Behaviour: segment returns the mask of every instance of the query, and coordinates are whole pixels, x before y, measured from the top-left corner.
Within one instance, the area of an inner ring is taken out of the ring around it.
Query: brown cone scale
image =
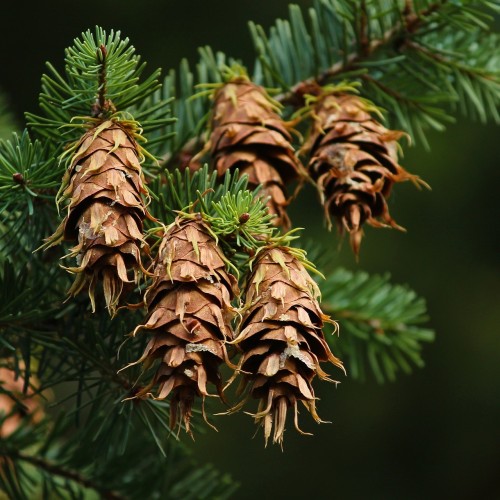
[[[329,362],[342,369],[342,363],[332,353],[324,337],[322,330],[325,321],[332,321],[322,313],[318,300],[319,289],[301,262],[284,247],[264,250],[257,258],[247,285],[244,311],[240,331],[235,341],[243,353],[238,367],[243,376],[240,391],[248,390],[250,396],[259,400],[258,411],[254,416],[257,423],[263,427],[266,444],[271,435],[274,443],[282,444],[287,413],[293,410],[295,427],[301,433],[298,424],[298,405],[301,401],[317,423],[321,421],[316,411],[315,398],[312,382],[315,377],[331,381],[319,363]]]
[[[229,170],[239,169],[240,175],[248,174],[250,190],[262,185],[261,195],[265,198],[270,197],[268,203],[269,212],[276,216],[273,223],[277,226],[282,226],[285,230],[290,228],[290,221],[285,210],[289,200],[285,186],[289,181],[303,178],[303,168],[295,155],[291,142],[292,138],[285,123],[278,114],[276,106],[263,88],[242,77],[224,84],[214,94],[212,125],[212,133],[208,143],[216,171],[221,177]]]
[[[411,180],[416,185],[427,185],[416,176],[410,174],[398,164],[398,140],[405,134],[399,131],[389,130],[372,117],[367,102],[355,95],[344,94],[340,95],[330,94],[319,97],[313,113],[316,119],[311,133],[303,149],[310,152],[309,173],[317,185],[324,208],[328,224],[334,218],[340,231],[349,231],[351,246],[357,255],[363,235],[362,226],[366,223],[375,227],[390,227],[404,231],[391,217],[386,201],[390,194],[394,183]]]
[[[67,214],[57,231],[47,242],[46,247],[64,241],[78,241],[68,256],[76,256],[77,266],[66,268],[77,276],[68,293],[73,296],[83,290],[87,290],[95,311],[95,290],[98,283],[102,281],[105,300],[110,313],[114,314],[123,292],[137,282],[141,265],[141,248],[147,248],[142,235],[144,217],[149,217],[142,195],[147,195],[140,160],[139,148],[129,127],[119,122],[106,121],[84,134],[75,147],[72,159],[63,179],[62,198],[69,200]]]
[[[201,398],[205,420],[204,401],[209,394],[208,384],[214,385],[218,395],[222,397],[222,382],[218,366],[228,359],[225,342],[233,339],[231,324],[234,313],[231,303],[232,298],[239,293],[236,280],[226,269],[226,260],[207,226],[200,220],[179,218],[168,230],[163,238],[154,265],[154,278],[144,297],[149,312],[145,324],[139,326],[135,331],[146,330],[152,335],[142,357],[135,363],[144,362],[146,369],[159,358],[160,362],[153,381],[135,396],[142,397],[152,396],[157,399],[165,399],[170,396],[170,406],[171,410],[170,425],[172,429],[184,425],[187,432],[191,434],[191,423],[192,407],[196,398]]]

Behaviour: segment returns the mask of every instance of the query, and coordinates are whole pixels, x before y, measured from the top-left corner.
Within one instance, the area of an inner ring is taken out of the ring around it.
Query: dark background
[[[409,185],[398,186],[391,202],[391,212],[409,233],[368,229],[358,265],[346,245],[338,253],[336,236],[323,229],[320,209],[312,192],[303,193],[291,211],[295,225],[308,228],[304,236],[330,242],[333,263],[380,273],[390,271],[394,282],[407,283],[428,300],[431,327],[437,331],[437,341],[425,346],[426,367],[391,384],[357,383],[346,378],[337,389],[328,384],[318,384],[319,414],[334,423],[314,427],[303,412],[304,428],[314,431],[314,437],[299,436],[291,429],[286,433],[284,453],[277,447],[264,448],[261,433],[253,440],[253,425],[249,416],[214,417],[220,433],[208,431],[190,445],[194,455],[230,472],[243,485],[234,498],[312,498],[316,499],[401,498],[500,498],[500,402],[499,259],[498,189],[500,185],[498,144],[499,130],[495,125],[481,125],[462,118],[445,133],[430,133],[431,153],[417,147],[407,149],[402,165],[431,184],[432,192],[419,192]],[[97,25],[118,29],[130,39],[151,69],[176,67],[183,56],[195,63],[197,46],[208,44],[249,63],[253,58],[246,21],[253,20],[269,26],[276,17],[286,16],[286,0],[198,1],[91,2],[48,1],[30,5],[10,2],[1,6],[0,87],[9,95],[11,107],[21,123],[23,110],[37,111],[37,95],[46,59],[61,68],[65,49],[82,31]]]

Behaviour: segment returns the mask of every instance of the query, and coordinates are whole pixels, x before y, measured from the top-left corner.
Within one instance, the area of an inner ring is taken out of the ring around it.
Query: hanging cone
[[[341,361],[333,355],[324,337],[322,330],[325,321],[332,321],[321,312],[318,301],[319,289],[300,261],[284,247],[264,250],[257,258],[246,289],[245,310],[242,320],[240,332],[235,341],[243,352],[238,368],[243,375],[240,391],[248,390],[249,396],[260,400],[258,410],[254,416],[257,423],[263,427],[266,445],[272,433],[274,443],[282,444],[288,409],[293,409],[296,430],[303,433],[298,426],[298,401],[302,402],[317,423],[321,422],[316,410],[312,382],[315,377],[332,381],[320,366],[321,362],[329,362],[343,369]]]
[[[62,198],[69,200],[67,214],[55,234],[49,238],[44,246],[49,247],[63,240],[79,242],[68,255],[76,257],[78,266],[66,268],[77,276],[68,293],[72,297],[82,290],[87,290],[95,312],[95,290],[98,282],[102,281],[106,305],[113,316],[122,293],[137,283],[141,267],[141,248],[147,249],[147,245],[143,239],[143,218],[150,217],[141,195],[147,195],[140,160],[139,148],[133,136],[133,129],[119,122],[106,121],[84,134],[74,149],[74,155],[63,179]]]
[[[200,220],[178,218],[164,236],[155,260],[154,278],[144,297],[148,310],[148,316],[145,324],[138,327],[136,331],[147,329],[152,335],[143,355],[136,363],[144,362],[146,368],[160,358],[160,363],[153,381],[135,396],[142,397],[150,395],[151,389],[156,388],[156,399],[165,399],[171,394],[171,407],[170,428],[175,428],[183,423],[187,432],[191,434],[190,424],[193,404],[196,397],[201,397],[205,421],[204,400],[208,394],[207,383],[213,384],[222,398],[222,383],[218,368],[223,361],[229,361],[224,341],[233,339],[231,324],[234,312],[230,302],[238,293],[236,278],[226,271],[226,260],[206,224]]]
[[[222,177],[227,170],[239,169],[241,175],[248,174],[250,190],[262,184],[262,197],[269,197],[268,207],[270,213],[275,215],[274,224],[289,230],[290,222],[286,210],[289,200],[285,187],[287,183],[303,177],[303,168],[295,155],[291,142],[292,138],[284,122],[278,114],[278,105],[272,101],[263,88],[251,82],[245,77],[238,77],[220,87],[214,94],[214,100],[212,122],[212,133],[208,143],[216,171]]]
[[[361,98],[355,95],[343,94],[326,94],[318,98],[314,111],[315,121],[312,131],[303,149],[311,151],[309,166],[310,175],[317,185],[329,225],[334,217],[340,232],[347,230],[350,234],[350,242],[354,252],[358,254],[363,234],[362,227],[364,223],[377,227],[390,227],[405,231],[390,216],[386,200],[389,196],[394,183],[411,180],[417,186],[421,185],[428,186],[419,177],[408,173],[398,163],[398,141],[405,133],[400,131],[389,130],[374,119],[370,112],[374,108]]]

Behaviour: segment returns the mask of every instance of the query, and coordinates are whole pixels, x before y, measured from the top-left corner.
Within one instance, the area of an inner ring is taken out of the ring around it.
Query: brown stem
[[[370,42],[369,39],[369,32],[368,13],[366,4],[366,0],[362,0],[361,4],[360,21],[360,34],[359,38],[360,44],[360,54],[365,57],[368,54]]]
[[[118,493],[103,487],[73,470],[66,469],[43,458],[29,455],[19,451],[10,450],[6,455],[9,458],[14,460],[17,459],[26,462],[51,474],[72,480],[86,488],[95,490],[102,498],[109,500],[121,500],[125,498]]]
[[[371,83],[377,86],[387,94],[393,97],[400,102],[409,102],[414,103],[414,101],[411,101],[393,89],[383,84],[383,83],[369,75],[361,75],[362,79]],[[416,103],[414,104],[418,107]]]
[[[109,104],[106,99],[107,89],[107,82],[106,78],[107,72],[107,48],[102,44],[97,50],[97,57],[101,64],[99,75],[99,88],[98,95],[96,101],[92,107],[91,115],[94,117],[98,117],[105,111],[109,108]]]

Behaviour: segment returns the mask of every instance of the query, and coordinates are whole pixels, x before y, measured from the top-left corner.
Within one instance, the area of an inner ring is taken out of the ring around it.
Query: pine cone
[[[238,369],[244,374],[240,391],[248,390],[250,396],[260,400],[258,411],[254,416],[257,423],[263,426],[266,445],[274,425],[273,442],[282,444],[288,407],[293,408],[295,428],[302,433],[298,426],[298,400],[302,402],[317,423],[322,422],[316,412],[314,391],[311,383],[316,375],[325,380],[332,381],[321,368],[319,363],[328,361],[341,368],[343,364],[331,352],[322,332],[324,321],[332,321],[321,312],[318,301],[319,289],[299,260],[283,247],[265,250],[258,256],[246,288],[245,310],[241,325],[241,332],[235,341],[243,351]]]
[[[74,155],[63,180],[63,198],[70,200],[67,214],[55,234],[49,238],[46,246],[51,246],[63,240],[79,242],[68,254],[77,258],[77,267],[66,268],[71,272],[78,274],[68,293],[71,297],[86,288],[95,312],[95,287],[102,278],[106,304],[111,314],[115,313],[121,294],[133,284],[137,282],[141,265],[141,247],[147,248],[142,232],[142,222],[145,217],[150,217],[141,195],[147,195],[140,160],[139,148],[132,135],[133,131],[119,122],[107,121],[84,134],[76,146]]]
[[[196,396],[202,398],[203,414],[205,419],[204,400],[208,394],[207,382],[214,384],[218,393],[222,397],[222,383],[218,368],[221,363],[228,360],[225,344],[225,340],[232,340],[233,335],[230,323],[234,313],[230,302],[238,292],[236,279],[226,271],[226,260],[205,223],[200,220],[190,220],[178,218],[165,234],[155,260],[154,279],[144,296],[149,313],[146,323],[137,327],[136,332],[142,329],[149,330],[153,335],[142,357],[136,362],[144,362],[147,369],[156,359],[162,359],[152,383],[138,393],[136,397],[145,397],[153,387],[157,386],[156,399],[166,399],[172,392],[170,427],[174,428],[183,422],[187,432],[191,434],[190,422],[193,402]]]
[[[216,170],[221,177],[226,171],[238,168],[241,175],[247,174],[249,179],[249,188],[253,189],[262,184],[261,194],[265,197],[270,197],[268,204],[269,212],[276,215],[273,224],[289,229],[290,221],[286,212],[286,207],[289,201],[284,184],[303,176],[303,168],[295,155],[291,142],[291,137],[283,121],[277,112],[277,108],[263,88],[251,82],[246,78],[241,77],[225,84],[215,92],[212,122],[212,133],[209,141],[209,145]]]
[[[327,220],[331,227],[331,217],[335,218],[339,231],[347,230],[350,234],[350,244],[357,255],[363,235],[362,224],[367,223],[375,227],[390,227],[405,231],[390,216],[386,200],[389,196],[394,183],[410,180],[417,185],[425,183],[416,176],[408,173],[398,163],[397,149],[398,145],[396,141],[405,134],[400,131],[388,130],[371,116],[367,102],[355,95],[340,95],[330,94],[319,97],[314,113],[316,118],[315,125],[303,149],[311,151],[309,166],[310,175],[317,184]]]

